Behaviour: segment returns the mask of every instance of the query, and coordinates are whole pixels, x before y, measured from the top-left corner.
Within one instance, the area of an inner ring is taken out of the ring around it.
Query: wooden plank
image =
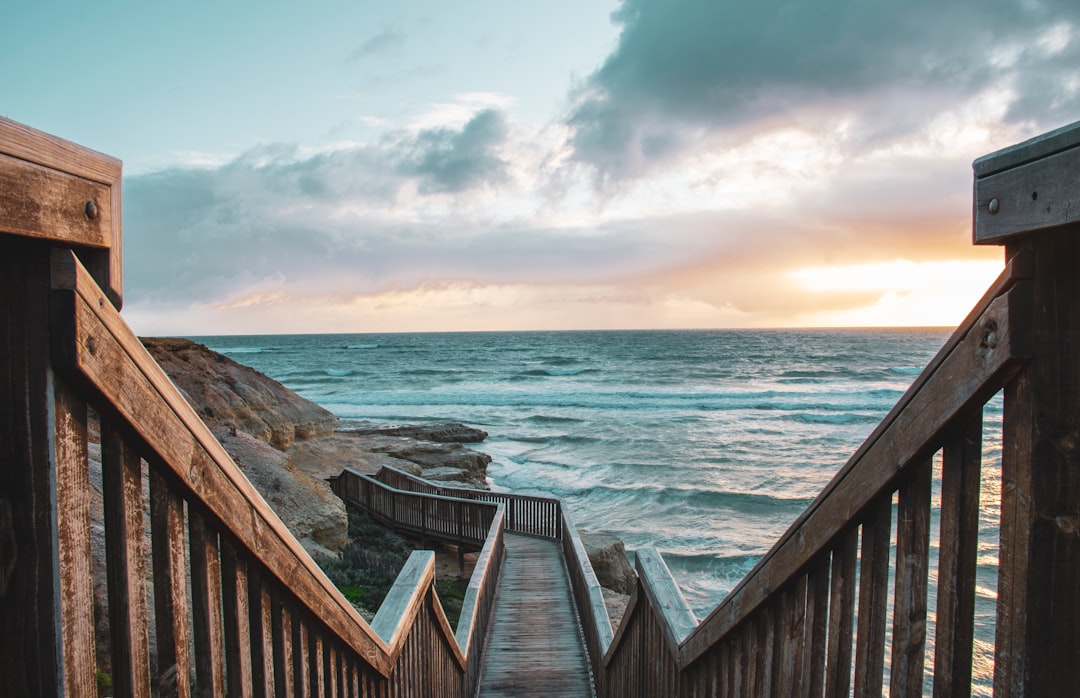
[[[87,448],[87,412],[85,403],[59,380],[54,386],[54,435],[56,478],[56,511],[64,513],[56,518],[57,538],[60,626],[66,693],[73,694],[93,689],[96,664],[93,620],[93,583],[91,569],[90,510],[91,506]],[[7,508],[10,517],[10,503]]]
[[[806,621],[808,634],[804,653],[805,661],[802,672],[807,688],[805,695],[820,697],[824,691],[826,661],[829,600],[829,583],[830,555],[826,553],[819,556],[810,569],[808,580],[807,616]]]
[[[849,695],[853,633],[857,551],[859,529],[852,525],[839,539],[832,551],[832,566],[830,595],[827,668],[825,694],[829,698],[841,698]]]
[[[869,697],[882,695],[883,685],[885,627],[886,623],[892,504],[890,496],[881,500],[870,512],[863,524],[860,575],[854,692],[858,696]]]
[[[982,451],[982,411],[978,410],[945,442],[942,461],[941,496],[934,671],[934,698],[960,698],[970,695],[974,625],[975,579],[978,549],[979,510]]]
[[[119,695],[150,696],[150,687],[147,610],[146,605],[141,486],[142,480],[140,456],[110,423],[103,418],[101,426],[103,489],[113,686]]]
[[[158,666],[157,677],[159,693],[184,698],[191,695],[190,677],[191,661],[189,646],[191,638],[187,580],[187,550],[184,521],[183,501],[161,474],[160,464],[151,463],[149,484],[151,503],[152,553],[155,593],[154,597]],[[165,688],[166,684],[175,685],[175,694]]]
[[[225,694],[225,647],[223,634],[221,565],[217,535],[206,521],[203,513],[190,506],[188,514],[191,561],[191,576],[196,674],[196,696],[220,696]]]
[[[270,591],[271,607],[271,626],[274,694],[276,698],[284,698],[291,694],[290,670],[292,659],[289,646],[292,636],[291,621],[283,605],[281,591],[277,585],[273,585]]]
[[[116,181],[121,175],[121,161],[71,142],[32,128],[0,116],[0,152],[20,159],[75,176],[106,184]]]
[[[245,548],[255,553],[272,574],[295,592],[298,598],[354,650],[381,673],[389,671],[388,649],[322,572],[246,478],[113,309],[81,265],[66,251],[56,253],[53,280],[62,290],[54,292],[59,300],[68,293],[73,312],[58,319],[54,332],[63,364],[88,381],[122,416],[137,428],[152,450],[172,469],[172,475],[199,498]]]
[[[507,552],[486,650],[486,656],[477,692],[478,696],[591,696],[587,657],[578,626],[559,543],[545,538],[506,534]]]
[[[1003,171],[993,175],[975,179],[975,203],[974,244],[1001,244],[1016,237],[1068,225],[1080,221],[1080,145],[1037,161]]]
[[[70,244],[109,248],[100,254],[85,254],[89,264],[93,264],[95,276],[101,280],[115,306],[120,308],[122,297],[121,175],[122,166],[120,161],[7,119],[0,117],[0,162],[15,159],[53,172],[55,181],[74,178],[102,185],[108,195],[78,202],[78,211],[68,212],[75,217],[67,222],[79,225],[79,216],[85,217],[85,202],[94,199],[98,214],[97,223],[106,225],[96,231],[87,230],[89,235],[68,240]],[[4,223],[5,210],[17,211],[36,204],[25,201],[37,197],[23,196],[23,202],[8,200],[8,193],[21,191],[25,193],[35,180],[16,181],[14,191],[5,185],[0,188],[0,205],[0,230],[11,232]],[[50,239],[73,232],[68,224],[53,230],[31,226],[39,235]],[[56,201],[47,197],[41,202]]]
[[[246,564],[240,559],[234,546],[223,536],[220,542],[222,570],[222,593],[227,686],[229,695],[244,698],[252,697],[252,638],[250,634],[250,613]]]
[[[1038,160],[1051,156],[1065,150],[1080,146],[1080,120],[1032,138],[1025,141],[977,158],[973,164],[974,177],[982,178]]]
[[[914,470],[908,481],[900,488],[897,511],[897,553],[894,592],[893,618],[894,622],[891,651],[890,694],[898,696],[922,694],[927,620],[927,582],[929,566],[929,541],[932,458],[928,458],[923,464]]]
[[[661,621],[665,640],[671,653],[675,656],[683,639],[697,626],[697,619],[670,572],[660,553],[653,547],[640,548],[635,554],[637,574],[644,592],[657,617]]]
[[[270,630],[271,614],[271,606],[270,595],[263,582],[257,565],[251,564],[248,568],[249,632],[251,651],[252,693],[258,698],[273,694],[273,673],[272,656],[273,638]]]
[[[1034,250],[1035,268],[1030,315],[1034,337],[1033,359],[1005,390],[1002,462],[1000,545],[994,690],[996,695],[1058,696],[1080,695],[1080,670],[1076,667],[1080,651],[1080,554],[1080,449],[1076,446],[1080,432],[1080,410],[1076,409],[1080,388],[1080,365],[1075,352],[1080,343],[1080,278],[1075,271],[1080,258],[1080,225],[1011,245],[1010,253],[1023,246]]]
[[[52,307],[43,283],[49,264],[47,246],[38,241],[0,235],[0,325],[6,330],[0,334],[0,437],[4,457],[0,459],[0,634],[9,639],[0,655],[0,695],[88,695],[96,691],[89,539],[89,491],[85,437],[85,408],[66,381],[53,374],[47,318]]]
[[[111,244],[111,195],[108,186],[62,173],[0,154],[0,232],[52,241],[64,244],[108,248]],[[92,217],[86,208],[92,204]]]
[[[816,499],[746,577],[733,590],[688,637],[680,654],[680,667],[691,663],[757,607],[772,591],[787,582],[873,500],[888,489],[905,468],[933,450],[955,417],[986,401],[1015,371],[1030,350],[1024,323],[1013,324],[1018,308],[1026,308],[1030,292],[1029,283],[1009,281],[1006,275],[990,290],[993,294],[1001,285],[1010,289],[989,301],[986,296],[979,306],[986,310],[959,330],[957,342],[946,346],[883,422]],[[1010,275],[1023,270],[1024,258],[1010,259]]]

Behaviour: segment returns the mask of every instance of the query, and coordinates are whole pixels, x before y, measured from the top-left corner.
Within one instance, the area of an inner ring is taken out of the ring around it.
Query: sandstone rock
[[[342,429],[346,432],[361,435],[375,435],[396,436],[441,443],[478,443],[484,441],[488,435],[485,431],[454,422],[445,422],[425,424],[395,425],[380,425],[363,422],[355,422]]]
[[[619,626],[627,608],[630,597],[630,595],[617,592],[603,586],[601,590],[613,632],[618,630]]]
[[[380,454],[401,461],[406,461],[417,465],[421,470],[420,476],[426,479],[461,482],[480,488],[486,488],[486,469],[491,460],[489,455],[468,448],[459,443],[451,443],[420,440],[413,438],[347,431],[337,433],[340,437],[354,439],[358,449],[374,454]]]
[[[246,433],[217,429],[215,434],[222,445],[263,497],[310,554],[317,559],[335,557],[347,542],[347,516],[343,503],[331,490],[324,480],[314,478],[295,469],[288,454]]]
[[[336,555],[347,541],[347,517],[342,503],[330,490],[322,475],[309,473],[295,466],[286,449],[314,438],[331,436],[337,420],[333,414],[268,377],[190,340],[165,338],[143,338],[142,342],[204,420],[258,491],[310,554],[317,558]]]
[[[636,584],[637,576],[630,564],[622,540],[608,533],[579,531],[580,536],[598,580],[602,587],[627,595],[632,593]]]
[[[211,421],[248,433],[284,451],[292,442],[332,434],[338,420],[331,412],[291,391],[278,382],[227,357],[189,340],[172,338],[141,338],[142,342],[204,420]]]

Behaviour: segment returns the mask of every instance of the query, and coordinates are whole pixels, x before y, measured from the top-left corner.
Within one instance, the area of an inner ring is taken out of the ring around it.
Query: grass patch
[[[443,579],[435,581],[435,587],[444,611],[451,626],[456,632],[469,581],[460,579]]]
[[[322,563],[323,570],[342,593],[365,617],[371,618],[381,605],[412,550],[412,546],[404,539],[389,529],[374,522],[364,513],[349,511],[348,543],[343,550],[341,559]]]

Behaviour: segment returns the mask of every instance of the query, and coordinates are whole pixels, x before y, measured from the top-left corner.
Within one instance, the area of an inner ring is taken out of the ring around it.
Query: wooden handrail
[[[444,485],[437,484],[388,466],[382,466],[374,477],[396,489],[505,505],[507,512],[507,531],[556,539],[562,536],[562,507],[559,499]]]
[[[499,504],[420,492],[397,489],[365,474],[346,467],[338,476],[330,479],[331,488],[345,503],[366,512],[375,519],[397,530],[466,547],[481,548],[489,536],[489,530],[497,514],[504,506]]]
[[[374,628],[360,617],[272,511],[132,333],[72,251],[57,250],[53,253],[51,314],[54,364],[86,394],[102,416],[102,448],[106,475],[106,533],[108,541],[114,668],[119,692],[143,696],[150,686],[147,618],[141,556],[140,458],[149,463],[153,512],[154,582],[158,655],[173,666],[171,675],[183,693],[191,689],[191,673],[202,691],[247,695],[253,686],[272,687],[282,695],[307,684],[313,693],[333,693],[336,685],[347,684],[362,692],[381,683],[424,694],[467,695],[475,684],[484,629],[500,561],[503,514],[497,505],[433,498],[485,512],[477,522],[491,541],[477,585],[471,586],[471,613],[460,632],[466,644],[460,646],[434,591],[434,569],[430,554],[416,554],[402,572],[387,605],[380,609]],[[192,606],[187,606],[184,542],[185,503],[190,551]],[[194,656],[188,652],[189,637],[194,640]]]

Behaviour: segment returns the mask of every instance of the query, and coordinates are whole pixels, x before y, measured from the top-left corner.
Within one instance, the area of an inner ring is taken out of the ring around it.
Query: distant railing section
[[[366,512],[373,518],[400,531],[426,538],[432,538],[455,544],[476,548],[483,546],[500,504],[397,489],[374,478],[346,467],[340,475],[330,480],[332,490],[345,502]]]
[[[556,539],[560,539],[562,535],[562,508],[560,499],[495,492],[470,488],[440,485],[384,465],[373,477],[395,489],[504,505],[507,512],[507,531]]]

